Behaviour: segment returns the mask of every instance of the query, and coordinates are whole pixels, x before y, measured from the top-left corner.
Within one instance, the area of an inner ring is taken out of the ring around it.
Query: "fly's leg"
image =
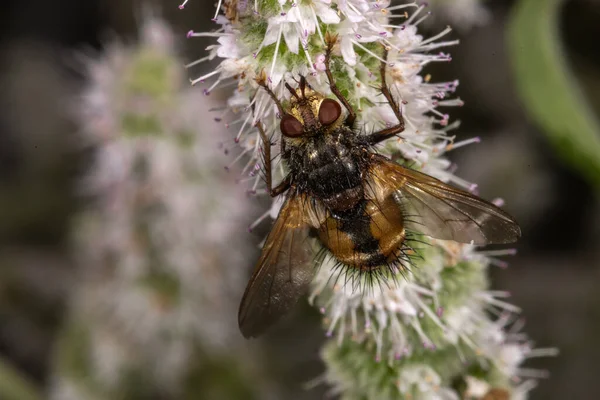
[[[356,114],[353,108],[348,101],[342,94],[336,84],[330,69],[330,63],[331,55],[333,48],[337,41],[338,37],[327,33],[325,38],[326,46],[327,44],[324,64],[326,69],[325,70],[329,83],[330,89],[344,106],[348,110],[348,115],[343,123],[348,127],[352,127],[356,119]]]
[[[380,68],[381,82],[382,84],[381,89],[382,93],[388,102],[398,120],[398,124],[373,133],[367,136],[368,142],[373,145],[379,143],[404,131],[405,127],[405,124],[401,109],[397,101],[394,99],[386,82],[386,69],[387,65],[388,49],[384,47],[384,51]]]
[[[267,136],[262,123],[263,122],[257,121],[256,126],[258,128],[263,144],[263,163],[265,170],[265,178],[267,190],[271,197],[276,197],[284,192],[289,189],[290,185],[290,181],[286,178],[278,185],[274,189],[272,186],[272,170],[271,147],[272,144],[270,140]]]
[[[255,125],[258,129],[263,143],[262,154],[263,152],[263,163],[265,170],[265,178],[267,190],[271,197],[275,197],[288,190],[291,185],[288,177],[274,188],[272,186],[272,169],[271,148],[272,144],[265,131],[262,123],[259,119]],[[266,75],[263,70],[256,80],[257,84],[264,89],[274,102],[277,107],[280,117],[285,114],[282,104],[274,93],[269,87],[266,81]],[[284,149],[282,141],[282,151]]]
[[[264,71],[262,71],[259,76],[256,79],[257,84],[263,88],[271,98],[277,106],[280,117],[282,117],[285,113],[282,104],[274,93],[269,87],[266,81],[266,75]]]

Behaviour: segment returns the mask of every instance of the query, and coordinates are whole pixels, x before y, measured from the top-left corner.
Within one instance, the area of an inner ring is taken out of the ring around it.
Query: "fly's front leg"
[[[263,144],[263,163],[265,170],[265,178],[267,190],[271,197],[275,197],[288,190],[290,186],[290,182],[288,178],[284,179],[281,183],[274,188],[272,186],[272,170],[271,147],[271,141],[267,136],[262,123],[263,122],[257,121],[256,126],[258,128]]]
[[[256,79],[257,84],[263,88],[271,98],[273,100],[277,107],[280,117],[282,117],[285,113],[282,104],[274,93],[269,87],[266,81],[266,75],[264,71],[262,71],[258,77]]]
[[[387,65],[388,49],[385,47],[380,68],[380,72],[382,85],[381,89],[384,96],[388,102],[398,120],[398,124],[373,133],[367,136],[369,143],[373,145],[379,143],[404,131],[405,127],[405,124],[401,109],[397,101],[394,99],[386,82],[386,69]]]
[[[327,32],[325,39],[327,47],[326,48],[325,61],[324,61],[326,74],[329,81],[330,90],[331,90],[348,111],[348,115],[343,123],[348,127],[352,127],[356,119],[356,114],[353,108],[348,101],[342,94],[336,84],[330,69],[330,63],[331,55],[333,48],[337,41],[337,35],[332,35]]]

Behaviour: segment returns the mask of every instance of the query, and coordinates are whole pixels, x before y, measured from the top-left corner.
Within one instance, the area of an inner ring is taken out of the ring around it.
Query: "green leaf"
[[[571,72],[560,42],[558,15],[564,0],[520,0],[513,11],[508,29],[508,43],[518,90],[524,105],[530,117],[544,132],[560,157],[569,163],[596,187],[600,187],[600,127],[584,96]]]
[[[42,397],[38,390],[29,380],[24,377],[15,369],[9,364],[7,360],[0,359],[0,399],[7,400],[41,400]]]

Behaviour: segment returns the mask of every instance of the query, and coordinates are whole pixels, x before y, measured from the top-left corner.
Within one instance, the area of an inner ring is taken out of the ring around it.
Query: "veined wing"
[[[465,191],[452,187],[430,176],[401,166],[379,155],[374,155],[370,171],[372,180],[371,187],[372,195],[381,200],[391,195],[395,196],[405,209],[406,219],[412,224],[411,228],[434,238],[478,245],[513,243],[522,235],[520,229],[514,218],[493,204]]]
[[[296,304],[300,297],[304,295],[314,275],[313,257],[311,249],[306,241],[310,228],[310,219],[306,207],[310,207],[304,196],[291,196],[285,202],[263,247],[261,255],[246,289],[240,305],[238,317],[239,326],[242,333],[246,338],[258,336]]]

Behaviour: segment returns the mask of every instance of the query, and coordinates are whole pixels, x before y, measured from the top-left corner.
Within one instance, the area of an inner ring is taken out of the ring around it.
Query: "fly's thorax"
[[[361,161],[357,153],[347,141],[339,140],[333,135],[314,137],[303,147],[303,151],[297,154],[296,161],[296,171],[304,177],[311,194],[321,198],[328,198],[347,190],[361,185],[362,175]]]
[[[364,158],[364,146],[357,140],[353,131],[344,127],[338,127],[336,131],[328,135],[322,135],[309,138],[297,147],[288,148],[284,158],[289,169],[292,180],[299,189],[320,200],[329,209],[333,211],[343,211],[352,207],[364,197],[363,178],[366,172],[366,166]]]

